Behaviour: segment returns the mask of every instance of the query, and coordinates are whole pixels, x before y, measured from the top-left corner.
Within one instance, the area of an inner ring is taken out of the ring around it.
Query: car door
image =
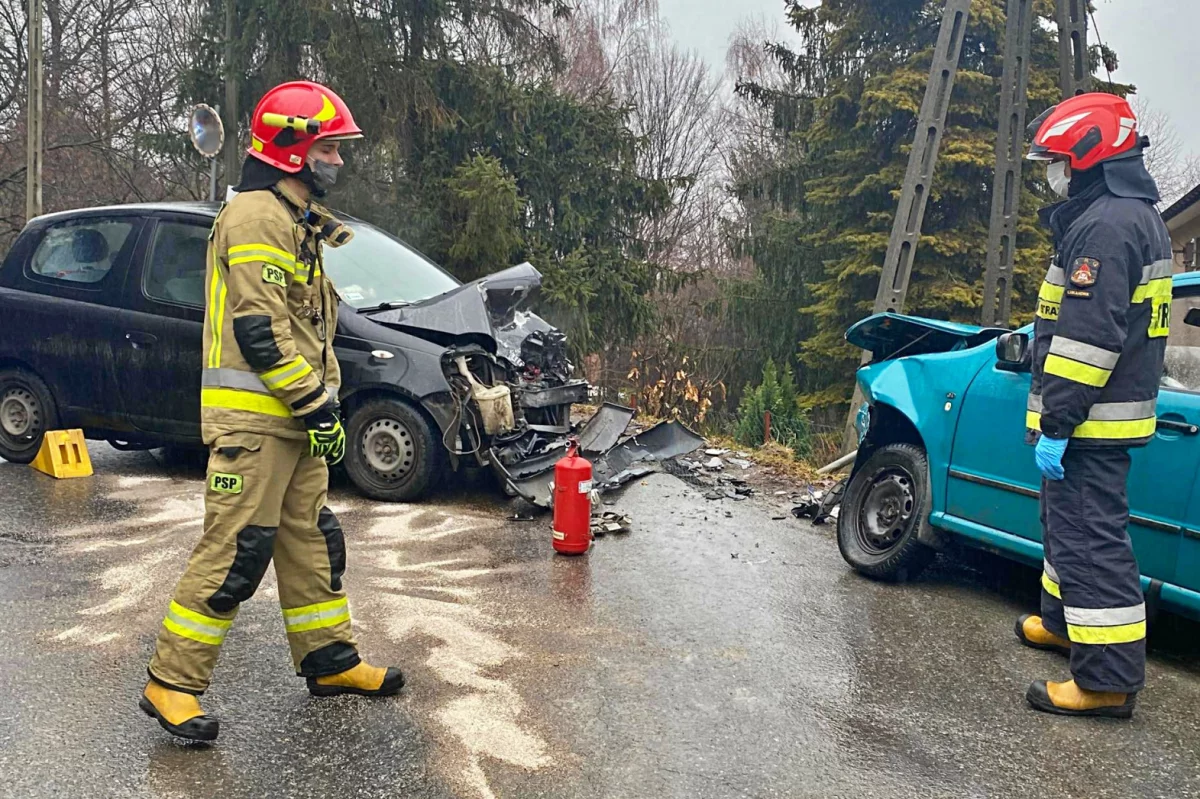
[[[982,371],[966,393],[952,451],[947,493],[947,514],[1030,540],[1041,540],[1038,501],[1041,478],[1034,464],[1032,448],[1024,445],[1026,399],[1031,379],[1028,370],[1014,372],[997,360]],[[1170,377],[1169,368],[1159,395],[1157,433],[1146,447],[1135,449],[1128,486],[1131,515],[1129,530],[1143,575],[1156,579],[1174,582],[1181,544],[1182,529],[1200,462],[1200,392],[1191,391]],[[1178,289],[1181,296],[1197,289]]]
[[[1164,383],[1171,391],[1200,399],[1200,327],[1187,324],[1188,313],[1200,307],[1200,287],[1184,289],[1177,287],[1172,307],[1171,329],[1166,353]],[[1200,592],[1200,491],[1194,478],[1189,487],[1187,512],[1184,521],[1174,582],[1178,585]],[[1196,425],[1200,425],[1200,412],[1185,426],[1174,427],[1173,433],[1195,449],[1200,449],[1200,436]],[[1169,464],[1162,464],[1161,469],[1171,468]],[[1189,419],[1179,419],[1186,424]]]
[[[49,385],[59,411],[61,424],[103,430],[129,429],[122,421],[120,403],[110,373],[120,312],[120,290],[144,225],[140,215],[113,213],[66,216],[46,222],[29,246],[29,254],[9,286],[15,291],[6,294],[3,325],[9,348]]]
[[[114,370],[125,412],[139,430],[174,440],[200,440],[201,351],[207,242],[212,219],[184,214],[160,215],[151,221],[135,268],[131,269],[125,290],[126,309],[121,318],[121,340],[114,357]]]

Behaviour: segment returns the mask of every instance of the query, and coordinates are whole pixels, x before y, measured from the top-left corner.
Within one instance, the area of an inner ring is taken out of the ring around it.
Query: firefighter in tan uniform
[[[404,683],[400,669],[371,667],[360,660],[352,633],[349,608],[342,583],[346,560],[343,533],[334,514],[325,505],[329,465],[340,461],[346,444],[337,404],[341,373],[332,347],[337,321],[337,298],[322,269],[322,247],[343,245],[352,233],[315,202],[336,179],[339,141],[362,137],[343,101],[329,89],[310,82],[279,85],[264,96],[253,114],[251,146],[236,197],[220,212],[210,236],[201,406],[204,441],[210,447],[204,532],[176,589],[160,631],[140,707],[171,733],[189,739],[212,740],[218,735],[218,720],[204,715],[197,698],[207,688],[222,643],[242,603],[252,596],[273,559],[283,617],[295,667],[315,696],[353,694],[381,696],[397,693]]]

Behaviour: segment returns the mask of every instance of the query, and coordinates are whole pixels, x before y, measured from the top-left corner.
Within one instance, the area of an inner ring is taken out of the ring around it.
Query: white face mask
[[[1047,167],[1047,178],[1053,192],[1061,197],[1066,198],[1069,196],[1069,191],[1071,180],[1069,165],[1068,161],[1052,161]]]

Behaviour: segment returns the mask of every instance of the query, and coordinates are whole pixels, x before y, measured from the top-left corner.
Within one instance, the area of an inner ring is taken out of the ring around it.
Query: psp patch
[[[210,477],[209,486],[210,490],[218,493],[231,494],[238,494],[242,493],[244,483],[241,475],[222,473],[213,473]]]
[[[1097,259],[1086,257],[1079,257],[1073,263],[1070,275],[1070,281],[1073,286],[1085,289],[1095,285],[1101,265]]]
[[[264,282],[274,284],[286,288],[287,284],[286,274],[281,268],[269,265],[264,265],[262,275]]]

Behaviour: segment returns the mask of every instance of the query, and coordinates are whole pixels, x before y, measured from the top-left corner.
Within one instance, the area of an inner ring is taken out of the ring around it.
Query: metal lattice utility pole
[[[1033,19],[1033,0],[1008,0],[1006,32],[998,131],[995,150],[996,164],[987,249],[982,321],[983,326],[1007,326],[1010,318],[1012,281],[1022,185],[1022,156],[1026,120],[1031,34]]]
[[[947,0],[930,70],[930,74],[917,122],[916,132],[880,278],[874,308],[874,313],[902,311],[910,281],[915,254],[927,205],[970,12],[971,0]],[[844,445],[847,452],[855,448],[855,416],[863,398],[856,384],[848,418]],[[870,354],[864,352],[863,363],[867,362]]]
[[[1087,0],[1057,0],[1057,17],[1059,32],[1060,58],[1060,85],[1064,99],[1083,93],[1090,92],[1092,87],[1088,48]]]
[[[28,39],[27,128],[26,219],[32,219],[42,213],[42,180],[44,149],[44,138],[43,134],[44,112],[43,89],[44,83],[43,40],[43,0],[29,0],[27,21]]]

